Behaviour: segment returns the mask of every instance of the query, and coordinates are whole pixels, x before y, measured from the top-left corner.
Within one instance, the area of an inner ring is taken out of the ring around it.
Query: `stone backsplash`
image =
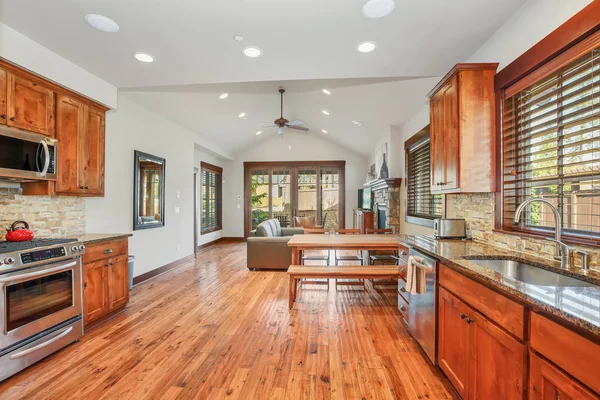
[[[16,220],[26,220],[37,237],[53,238],[85,234],[85,202],[83,198],[67,196],[22,196],[20,188],[8,188],[0,187],[0,239],[4,239],[6,229]]]
[[[467,222],[467,228],[470,232],[474,240],[484,241],[495,246],[506,248],[550,259],[554,256],[555,248],[554,244],[544,240],[539,240],[493,232],[494,225],[495,205],[493,193],[479,193],[477,194],[469,194],[447,195],[447,216],[450,218],[464,218]],[[600,249],[581,246],[580,248],[589,252],[591,256],[591,267],[600,271]],[[580,264],[581,260],[577,256],[575,264]]]

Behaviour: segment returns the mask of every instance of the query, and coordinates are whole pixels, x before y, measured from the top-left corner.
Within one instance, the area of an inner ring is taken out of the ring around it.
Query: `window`
[[[203,162],[201,164],[202,188],[202,203],[201,220],[201,234],[222,230],[222,168]]]
[[[548,206],[537,203],[531,204],[521,217],[521,224],[517,226],[513,220],[516,206],[529,198],[544,198],[556,205],[562,217],[562,231],[569,235],[594,239],[600,238],[600,48],[595,48],[515,93],[505,92],[502,125],[503,147],[502,228],[508,230],[521,230],[537,233],[554,230],[554,217]]]
[[[442,196],[431,194],[430,173],[430,142],[428,134],[406,149],[407,187],[406,210],[406,221],[422,225],[433,226],[433,219],[442,217]],[[414,136],[423,136],[420,133]]]

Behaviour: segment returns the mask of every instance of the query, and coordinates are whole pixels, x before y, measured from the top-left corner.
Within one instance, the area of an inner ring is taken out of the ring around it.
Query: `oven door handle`
[[[12,360],[20,358],[39,350],[59,340],[69,334],[73,329],[72,325],[59,334],[48,340],[35,346],[21,352],[11,355],[10,358]]]
[[[43,146],[45,159],[44,164],[44,166],[41,172],[41,176],[44,177],[46,176],[49,168],[50,160],[50,156],[48,144],[47,144],[45,139],[41,140],[40,144]]]
[[[71,268],[77,265],[77,261],[74,261],[69,263],[58,266],[40,271],[31,273],[27,273],[15,276],[12,276],[4,278],[0,278],[0,283],[7,283],[31,278],[42,277],[61,270]]]

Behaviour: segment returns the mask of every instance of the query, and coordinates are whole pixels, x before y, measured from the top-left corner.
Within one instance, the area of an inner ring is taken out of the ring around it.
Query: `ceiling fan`
[[[283,99],[285,91],[284,87],[280,87],[279,91],[281,98],[281,114],[280,118],[279,118],[274,121],[274,125],[269,125],[265,127],[278,127],[278,134],[280,138],[283,138],[286,128],[302,131],[309,131],[309,128],[302,126],[305,123],[299,120],[295,120],[289,121],[283,117]]]

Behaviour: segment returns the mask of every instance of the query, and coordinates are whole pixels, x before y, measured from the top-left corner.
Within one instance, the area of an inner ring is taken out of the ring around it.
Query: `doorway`
[[[278,219],[282,227],[292,227],[294,217],[315,217],[316,224],[328,229],[344,228],[345,224],[345,161],[305,161],[301,162],[244,162],[245,178],[244,192],[245,198],[245,237],[259,224],[268,219]]]

